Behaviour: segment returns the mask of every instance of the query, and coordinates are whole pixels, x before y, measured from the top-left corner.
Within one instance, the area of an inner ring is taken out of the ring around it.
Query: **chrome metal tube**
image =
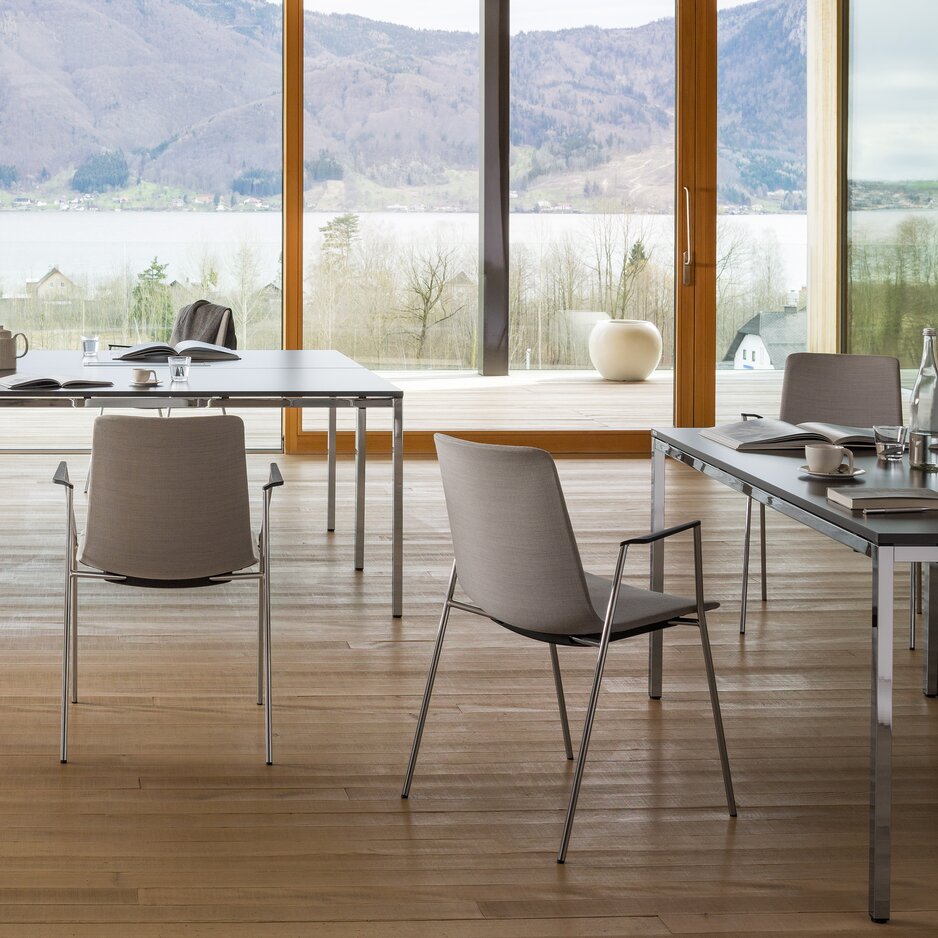
[[[440,618],[437,635],[426,680],[425,687],[411,751],[406,770],[401,795],[402,799],[408,799],[421,742],[446,630],[457,578],[455,560],[452,565],[446,596]]]
[[[565,753],[567,760],[574,760],[567,713],[557,648],[556,644],[551,643],[549,647],[557,701],[560,714]]]

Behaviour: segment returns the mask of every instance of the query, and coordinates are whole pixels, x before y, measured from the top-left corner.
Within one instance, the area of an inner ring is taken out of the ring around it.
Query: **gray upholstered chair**
[[[556,646],[599,649],[557,862],[565,861],[597,705],[609,643],[687,623],[699,629],[729,813],[735,817],[736,809],[704,613],[718,604],[704,602],[699,520],[621,542],[612,580],[584,572],[554,463],[549,453],[534,448],[476,444],[437,434],[435,438],[455,554],[401,797],[408,798],[450,611],[456,609],[482,616],[520,635],[549,645],[567,759],[573,758]],[[621,583],[627,551],[631,544],[646,544],[685,531],[693,531],[696,593],[693,599],[636,588]],[[456,575],[470,602],[455,600]]]
[[[886,356],[836,354],[800,352],[789,355],[785,363],[778,419],[789,423],[822,422],[846,426],[867,428],[876,425],[898,425],[902,423],[901,383],[898,359]],[[748,592],[749,566],[753,500],[747,497],[739,634],[745,634]],[[767,599],[767,586],[765,524],[765,506],[760,503],[760,541],[761,597],[764,603]],[[756,414],[743,414],[743,419],[760,416]]]
[[[215,415],[197,420],[153,420],[142,417],[113,415],[96,418],[93,434],[94,481],[89,496],[85,535],[79,540],[74,511],[74,492],[65,461],[60,463],[53,481],[65,487],[67,520],[62,678],[60,760],[67,762],[69,683],[72,703],[78,703],[78,582],[89,579],[153,588],[181,588],[211,586],[238,580],[257,580],[258,588],[257,704],[266,704],[266,762],[272,764],[269,508],[273,488],[284,484],[277,465],[271,463],[269,481],[263,486],[262,525],[257,541],[252,534],[247,479],[243,421],[239,417]]]

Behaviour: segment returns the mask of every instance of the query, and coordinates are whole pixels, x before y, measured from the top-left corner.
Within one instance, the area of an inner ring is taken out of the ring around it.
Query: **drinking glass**
[[[90,336],[82,335],[81,340],[81,347],[83,358],[90,358],[98,355],[99,339],[98,335]]]
[[[876,453],[879,458],[886,461],[897,461],[902,459],[908,438],[908,428],[904,426],[881,426],[873,426]]]
[[[188,381],[191,362],[191,356],[171,356],[167,358],[171,382],[181,382]]]

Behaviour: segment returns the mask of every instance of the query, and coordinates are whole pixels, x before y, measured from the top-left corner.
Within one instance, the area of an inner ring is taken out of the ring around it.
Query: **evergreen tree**
[[[130,316],[130,320],[136,327],[140,336],[153,340],[169,340],[175,317],[169,287],[166,281],[166,271],[169,264],[160,264],[155,256],[150,265],[137,275],[137,281],[132,290]]]

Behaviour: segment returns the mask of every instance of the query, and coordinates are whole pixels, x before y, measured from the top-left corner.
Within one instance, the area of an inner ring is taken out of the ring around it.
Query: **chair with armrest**
[[[270,502],[273,489],[284,483],[278,468],[271,463],[269,481],[263,486],[262,523],[257,541],[252,534],[247,479],[243,423],[239,417],[217,415],[197,420],[157,421],[135,416],[110,415],[96,418],[93,432],[94,484],[90,490],[85,534],[79,539],[74,512],[74,492],[64,460],[52,480],[65,488],[67,517],[60,751],[61,762],[67,762],[69,695],[73,703],[78,703],[78,583],[90,579],[148,588],[191,588],[212,586],[239,580],[256,580],[258,585],[257,704],[265,704],[266,763],[272,764],[271,639],[270,614]]]
[[[584,572],[553,459],[546,451],[525,447],[476,444],[437,434],[435,438],[455,554],[401,795],[408,798],[450,613],[453,608],[483,617],[519,635],[548,644],[567,759],[573,759],[557,646],[597,648],[597,659],[557,861],[565,862],[609,645],[617,641],[680,625],[693,625],[699,629],[729,813],[735,817],[736,809],[704,613],[719,604],[704,601],[699,520],[621,542],[612,580]],[[693,599],[631,587],[620,582],[629,545],[645,544],[686,531],[693,532],[696,594]],[[454,599],[457,577],[470,602]]]
[[[199,300],[184,307],[177,313],[170,342],[174,344],[189,339],[204,340],[234,350],[237,346],[232,310],[204,300]],[[104,414],[106,409],[124,409],[157,410],[159,417],[171,416],[172,410],[188,407],[188,402],[165,398],[117,398],[98,401],[99,414]],[[131,345],[109,343],[108,350],[131,348]],[[90,486],[91,466],[89,462],[84,491],[88,492]],[[225,407],[221,407],[222,413],[226,413]],[[147,362],[140,362],[141,366],[145,366]]]
[[[869,428],[875,425],[897,425],[902,423],[901,385],[898,359],[886,356],[798,352],[791,354],[786,358],[778,419],[794,424],[821,422],[853,427]],[[749,567],[753,499],[747,498],[743,559],[743,570],[739,632],[745,634],[747,610]],[[760,502],[761,599],[767,602],[767,571],[765,529],[765,506]],[[761,415],[744,413],[742,419],[757,418]]]

